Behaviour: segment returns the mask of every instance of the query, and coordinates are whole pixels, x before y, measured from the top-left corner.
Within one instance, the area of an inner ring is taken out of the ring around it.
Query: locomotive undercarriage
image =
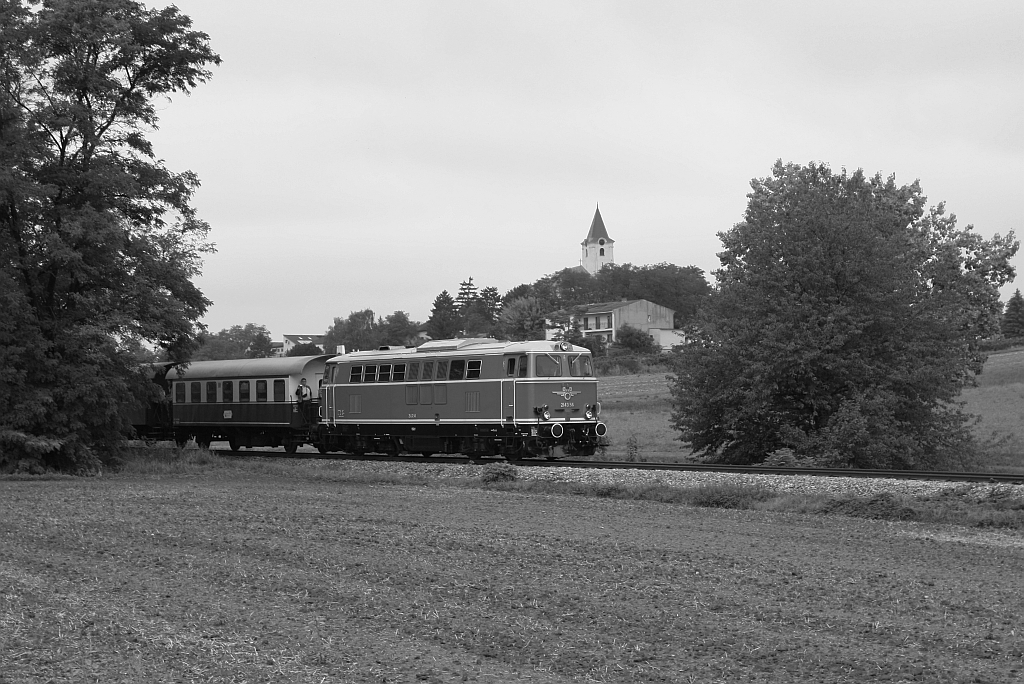
[[[461,454],[473,457],[492,457],[501,456],[511,460],[526,458],[554,458],[559,449],[565,456],[584,457],[592,455],[598,446],[598,438],[594,424],[582,424],[563,429],[560,437],[553,437],[549,425],[526,425],[464,428],[456,426],[448,427],[437,426],[413,427],[396,425],[386,426],[341,426],[337,428],[322,426],[317,446],[321,453],[342,452],[361,454]]]

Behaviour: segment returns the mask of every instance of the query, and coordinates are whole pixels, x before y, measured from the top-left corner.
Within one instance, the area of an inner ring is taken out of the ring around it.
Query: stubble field
[[[357,475],[351,466],[214,459],[175,474],[0,483],[0,683],[36,682],[572,682],[1010,682],[1024,677],[1023,591],[1024,537],[1018,534],[823,516],[701,509],[675,505],[487,489],[481,482],[381,484]]]

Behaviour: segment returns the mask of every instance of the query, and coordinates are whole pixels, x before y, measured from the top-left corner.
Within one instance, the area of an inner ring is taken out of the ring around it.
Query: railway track
[[[525,459],[511,462],[515,465],[527,467],[565,467],[585,469],[626,469],[731,473],[741,474],[792,475],[826,477],[899,479],[904,480],[1024,484],[1024,474],[889,470],[866,470],[815,468],[798,468],[689,463],[627,462]],[[474,458],[455,456],[387,455],[323,454],[314,451],[289,455],[279,451],[248,450],[233,452],[228,449],[218,448],[210,450],[225,455],[256,455],[266,457],[369,461],[436,464],[497,463],[509,462],[501,458]]]

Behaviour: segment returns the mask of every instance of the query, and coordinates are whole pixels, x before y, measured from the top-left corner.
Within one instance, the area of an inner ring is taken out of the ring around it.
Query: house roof
[[[599,210],[598,206],[588,234],[584,244],[590,242],[595,242],[603,238],[606,242],[613,243],[614,241],[609,237]]]
[[[601,313],[610,312],[615,310],[645,300],[637,299],[631,300],[620,300],[609,302],[597,303],[584,305],[583,314]]]

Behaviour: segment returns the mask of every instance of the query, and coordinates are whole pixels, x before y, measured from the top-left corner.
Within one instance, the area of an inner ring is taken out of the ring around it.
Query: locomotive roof
[[[332,355],[317,355],[315,356],[277,357],[253,359],[240,359],[192,362],[185,371],[170,370],[167,374],[167,380],[278,376],[303,374],[308,367],[318,361],[322,363],[329,359]]]
[[[430,353],[447,355],[462,354],[496,354],[538,352],[571,351],[582,353],[590,353],[587,348],[569,344],[567,349],[559,348],[560,343],[548,340],[513,342],[488,338],[466,338],[468,339],[431,340],[417,347],[395,348],[395,347],[353,352],[332,358],[332,362],[358,361],[363,359],[392,358],[406,357],[412,359],[419,355]]]

